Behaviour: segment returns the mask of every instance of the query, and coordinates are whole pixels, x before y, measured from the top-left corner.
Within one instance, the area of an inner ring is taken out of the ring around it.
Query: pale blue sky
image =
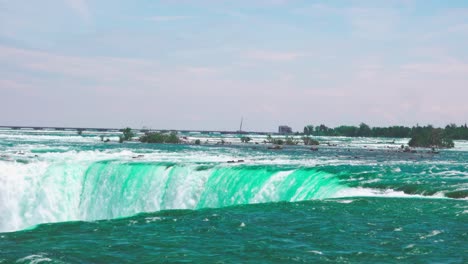
[[[13,125],[87,126],[96,127],[140,127],[186,129],[237,129],[242,115],[246,130],[274,131],[281,124],[288,124],[298,131],[306,124],[325,124],[332,126],[365,122],[372,126],[431,124],[439,126],[452,122],[460,124],[468,121],[468,1],[416,0],[374,1],[248,0],[164,0],[158,1],[72,0],[12,1],[0,0],[0,124]]]

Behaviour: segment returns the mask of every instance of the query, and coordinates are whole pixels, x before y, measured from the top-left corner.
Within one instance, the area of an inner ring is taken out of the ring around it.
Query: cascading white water
[[[331,175],[311,169],[286,170],[277,167],[261,166],[229,166],[222,164],[201,165],[197,164],[180,164],[120,161],[74,162],[69,160],[55,163],[41,162],[21,163],[0,161],[0,207],[3,211],[0,215],[0,231],[10,231],[22,229],[40,223],[79,220],[88,220],[107,219],[132,215],[141,212],[148,212],[169,209],[193,209],[209,207],[220,207],[240,204],[282,201],[298,201],[308,199],[330,197],[343,188]]]

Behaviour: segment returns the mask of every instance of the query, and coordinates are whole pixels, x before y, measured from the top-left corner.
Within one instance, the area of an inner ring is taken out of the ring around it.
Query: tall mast
[[[244,117],[241,117],[240,130],[238,131],[242,132],[243,118]]]

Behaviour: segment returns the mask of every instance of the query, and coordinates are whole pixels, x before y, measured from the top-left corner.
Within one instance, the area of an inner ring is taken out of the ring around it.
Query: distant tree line
[[[371,127],[364,123],[362,123],[358,126],[339,126],[334,128],[330,128],[323,124],[318,126],[309,125],[304,127],[304,135],[323,136],[335,136],[358,137],[379,137],[402,138],[411,138],[417,134],[425,132],[429,133],[435,131],[440,135],[452,139],[461,139],[468,140],[468,128],[466,124],[459,126],[452,124],[448,125],[444,128],[434,128],[432,125],[407,127],[403,126],[377,127]]]
[[[453,139],[459,139],[468,140],[468,128],[466,123],[464,126],[458,126],[455,124],[450,124],[445,127],[444,131],[447,136]]]

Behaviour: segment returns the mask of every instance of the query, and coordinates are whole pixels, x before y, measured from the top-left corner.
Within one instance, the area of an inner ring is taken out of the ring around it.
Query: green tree
[[[355,126],[340,126],[334,129],[336,135],[340,136],[353,137],[357,136],[358,134],[359,128]]]
[[[172,132],[169,134],[165,134],[157,132],[153,132],[155,133],[147,133],[139,138],[140,142],[147,143],[167,143],[176,144],[180,143],[180,140],[176,132]]]
[[[308,125],[304,127],[304,134],[307,135],[311,135],[314,131],[314,126],[312,125]]]
[[[285,143],[283,139],[273,139],[272,143],[276,145],[283,145]]]
[[[126,127],[126,128],[121,130],[121,131],[123,134],[123,139],[124,141],[128,141],[132,139],[135,135],[135,134],[130,127]]]
[[[323,124],[320,125],[315,128],[316,135],[327,136],[335,135],[334,134],[334,130],[330,128]]]
[[[372,132],[371,128],[366,124],[365,123],[361,123],[359,127],[358,134],[361,137],[370,137]]]
[[[418,127],[413,131],[411,139],[408,144],[409,146],[414,147],[423,147],[428,148],[432,147],[443,148],[454,148],[454,143],[452,139],[446,135],[446,132],[442,129],[438,128],[436,129],[431,126],[426,127]]]
[[[284,144],[289,145],[296,145],[300,142],[292,137],[286,136],[285,141],[284,139]]]

